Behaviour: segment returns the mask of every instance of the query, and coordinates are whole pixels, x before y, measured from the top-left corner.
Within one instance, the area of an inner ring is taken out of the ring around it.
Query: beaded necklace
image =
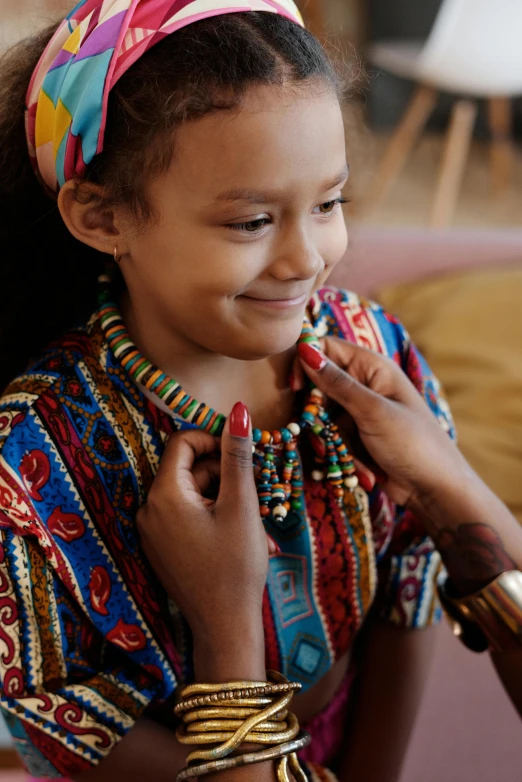
[[[308,435],[314,452],[315,468],[312,472],[312,479],[318,481],[327,480],[339,505],[343,505],[346,491],[355,492],[358,486],[353,459],[339,433],[338,428],[326,411],[322,392],[314,386],[308,389],[305,405],[298,421],[291,422],[283,429],[270,431],[253,430],[253,464],[260,468],[257,487],[261,518],[271,517],[275,523],[282,524],[290,510],[303,511],[303,481],[301,463],[297,450],[298,439],[304,432]],[[111,299],[111,276],[104,274],[99,277],[99,308],[97,316],[110,350],[133,381],[159,400],[173,415],[217,437],[222,433],[227,418],[188,394],[179,383],[147,360],[131,340],[118,307]],[[318,347],[318,341],[311,324],[306,315],[298,343],[310,343]],[[280,449],[282,453],[282,470],[280,476],[274,452]]]

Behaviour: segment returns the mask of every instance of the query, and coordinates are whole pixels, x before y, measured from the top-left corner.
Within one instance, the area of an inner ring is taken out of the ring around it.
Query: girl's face
[[[124,231],[122,269],[129,292],[131,314],[141,325],[154,325],[156,333],[188,341],[201,349],[240,359],[257,359],[283,352],[298,340],[308,299],[324,282],[346,249],[347,235],[339,198],[348,175],[343,123],[338,100],[324,84],[310,84],[304,87],[262,87],[250,89],[236,112],[218,112],[188,123],[176,132],[173,161],[169,171],[149,184],[148,197],[159,219],[143,232]]]

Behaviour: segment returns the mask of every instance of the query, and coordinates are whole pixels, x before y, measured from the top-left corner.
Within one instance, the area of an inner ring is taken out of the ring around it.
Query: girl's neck
[[[264,359],[249,361],[237,359],[211,352],[154,322],[148,321],[146,329],[141,327],[129,303],[128,296],[124,294],[120,301],[122,316],[132,340],[147,359],[180,383],[191,395],[227,416],[237,400],[243,401],[249,409],[254,427],[271,430],[283,427],[292,419],[294,395],[289,386],[289,375],[296,352],[295,346],[284,352]]]

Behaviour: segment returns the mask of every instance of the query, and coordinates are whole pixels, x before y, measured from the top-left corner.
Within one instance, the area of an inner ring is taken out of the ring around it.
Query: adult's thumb
[[[217,502],[230,501],[244,504],[246,500],[256,501],[257,496],[254,477],[252,454],[252,430],[250,417],[247,407],[241,402],[237,402],[233,408],[223,430],[221,445],[221,476],[219,496]]]
[[[352,417],[356,423],[360,423],[382,403],[382,398],[376,393],[344,370],[313,345],[306,343],[301,343],[298,347],[298,352],[304,369],[314,384],[327,396],[341,405]]]

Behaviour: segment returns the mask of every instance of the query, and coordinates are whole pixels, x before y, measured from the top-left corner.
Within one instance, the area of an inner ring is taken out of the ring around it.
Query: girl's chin
[[[265,313],[249,312],[246,318],[243,312],[239,318],[236,313],[227,319],[227,330],[228,334],[226,355],[239,360],[259,360],[282,353],[295,346],[302,332],[305,309],[305,305],[294,309],[291,317],[267,317]]]
[[[261,359],[280,354],[290,349],[295,346],[301,333],[301,328],[302,324],[300,323],[298,328],[280,328],[277,333],[272,334],[263,333],[259,334],[259,339],[253,340],[249,340],[249,346],[251,350],[251,360]]]

